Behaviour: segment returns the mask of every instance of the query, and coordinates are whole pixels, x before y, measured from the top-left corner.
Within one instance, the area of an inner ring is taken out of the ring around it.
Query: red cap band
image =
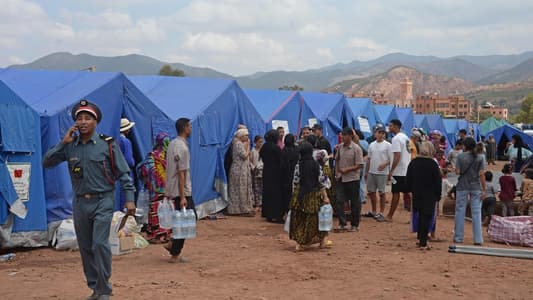
[[[96,118],[94,119],[98,119],[98,115],[97,113],[92,107],[88,106],[82,106],[84,107],[80,107],[77,111],[76,109],[75,115],[77,119],[78,114],[83,111],[87,112],[91,114]]]

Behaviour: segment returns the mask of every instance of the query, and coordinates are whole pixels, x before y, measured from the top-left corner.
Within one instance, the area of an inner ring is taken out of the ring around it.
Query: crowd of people
[[[513,216],[515,212],[514,201],[520,194],[523,200],[518,213],[529,214],[533,203],[533,171],[532,154],[518,134],[513,136],[504,153],[511,160],[503,168],[497,184],[493,182],[494,174],[487,170],[487,164],[495,164],[497,147],[493,136],[478,143],[463,130],[459,131],[459,138],[452,149],[444,135],[436,129],[428,133],[420,128],[412,128],[408,137],[402,130],[402,122],[394,118],[387,126],[377,123],[368,139],[358,129],[344,128],[339,135],[338,144],[332,146],[323,133],[320,124],[302,128],[298,137],[280,128],[270,130],[262,137],[256,135],[251,143],[248,129],[242,124],[237,128],[225,157],[225,167],[228,180],[228,205],[224,213],[234,216],[253,217],[258,213],[270,223],[289,223],[289,237],[296,242],[296,250],[301,251],[314,244],[327,248],[328,231],[320,231],[318,213],[323,205],[332,203],[339,222],[332,232],[359,232],[361,216],[371,217],[380,222],[392,222],[403,194],[404,209],[411,211],[411,230],[417,234],[418,245],[421,250],[429,250],[428,241],[438,241],[436,234],[437,216],[444,214],[442,203],[448,198],[455,198],[455,224],[453,242],[464,243],[464,225],[467,203],[471,206],[474,245],[483,244],[482,225],[490,223],[490,216],[496,213],[497,198],[501,203],[503,216]],[[121,122],[121,136],[117,145],[111,137],[97,134],[96,127],[103,115],[96,105],[83,100],[71,110],[75,126],[70,128],[61,142],[46,153],[43,161],[44,167],[52,167],[63,161],[68,161],[75,198],[73,202],[75,227],[87,283],[94,293],[87,299],[108,299],[112,291],[109,279],[111,272],[111,256],[108,238],[113,211],[125,207],[129,215],[135,212],[133,178],[137,178],[149,194],[151,205],[146,232],[151,241],[161,242],[170,255],[170,262],[186,262],[182,254],[185,239],[172,239],[169,230],[158,227],[157,208],[160,199],[167,198],[173,201],[176,209],[195,209],[192,191],[190,153],[188,139],[193,131],[190,119],[182,118],[176,121],[177,138],[171,140],[165,132],[158,134],[154,148],[133,172],[132,146],[127,137],[135,123],[123,118]],[[362,205],[369,195],[371,211],[361,214]],[[389,211],[385,212],[389,182],[392,195]],[[120,181],[120,196],[114,201],[115,181]],[[520,189],[516,183],[516,172],[525,174]],[[458,175],[457,184],[452,186],[447,176],[454,173]]]

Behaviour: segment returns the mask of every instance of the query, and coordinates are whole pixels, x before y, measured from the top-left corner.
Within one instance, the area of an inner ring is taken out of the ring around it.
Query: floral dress
[[[319,187],[313,191],[307,194],[299,201],[298,198],[300,178],[299,164],[297,164],[295,170],[293,182],[293,194],[290,204],[291,215],[290,218],[290,226],[289,237],[301,245],[309,245],[319,243],[327,236],[327,232],[323,232],[319,231],[319,224],[318,213],[322,204],[322,200],[321,190],[326,188],[331,185],[328,177],[324,175],[322,168],[320,165]]]
[[[250,163],[244,143],[238,140],[234,142],[232,152],[233,160],[230,171],[229,190],[229,195],[228,214],[245,214],[253,212],[253,202],[252,181],[252,177]]]

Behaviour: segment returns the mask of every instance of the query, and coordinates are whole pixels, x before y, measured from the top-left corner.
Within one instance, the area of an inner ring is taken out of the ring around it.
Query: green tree
[[[170,76],[183,77],[185,76],[185,72],[176,68],[177,69],[173,69],[170,65],[164,65],[159,71],[159,75],[166,76]]]
[[[292,86],[284,85],[278,88],[278,90],[296,91],[303,91],[304,88],[296,84]]]
[[[512,118],[514,122],[531,124],[532,122],[533,124],[533,94],[530,94],[524,98],[521,105],[521,109],[519,113]]]

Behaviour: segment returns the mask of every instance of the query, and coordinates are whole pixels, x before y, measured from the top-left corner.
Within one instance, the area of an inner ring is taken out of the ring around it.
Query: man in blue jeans
[[[344,202],[350,203],[351,211],[351,226],[350,231],[357,231],[359,226],[361,206],[359,195],[361,172],[363,165],[363,153],[361,148],[357,144],[353,142],[354,134],[352,128],[345,128],[342,134],[343,142],[339,147],[336,157],[336,166],[337,192],[336,208],[339,221],[339,230],[346,230],[346,217],[344,211]]]

